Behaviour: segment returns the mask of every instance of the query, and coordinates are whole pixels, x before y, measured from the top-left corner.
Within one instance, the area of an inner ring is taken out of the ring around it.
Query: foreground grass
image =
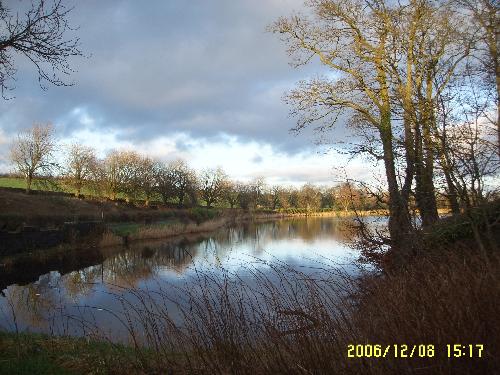
[[[445,252],[416,260],[406,267],[385,276],[366,277],[362,283],[332,269],[327,269],[321,278],[313,278],[280,265],[274,270],[278,282],[255,270],[253,276],[257,283],[250,284],[227,277],[214,281],[212,274],[200,274],[199,286],[180,291],[191,307],[179,306],[183,315],[183,328],[175,324],[166,306],[158,302],[158,296],[135,288],[128,291],[138,298],[123,301],[126,311],[123,322],[138,321],[139,325],[130,326],[131,346],[127,347],[95,341],[34,335],[0,334],[0,374],[162,374],[167,373],[198,374],[494,374],[500,366],[500,306],[500,258],[490,253],[485,259],[471,248],[457,248],[452,252]],[[348,357],[348,346],[352,345],[378,345],[391,348],[386,357]],[[482,355],[462,358],[447,357],[447,345],[481,344],[484,348]],[[395,346],[433,345],[432,355],[410,357],[410,349],[405,358],[394,353]],[[165,300],[173,296],[169,291],[162,291]],[[104,334],[96,330],[95,337],[104,338]]]
[[[138,373],[132,366],[135,362],[135,355],[132,350],[123,346],[98,341],[63,337],[54,337],[36,334],[24,334],[4,333],[0,332],[0,374],[17,375],[27,375],[92,374],[115,374]]]

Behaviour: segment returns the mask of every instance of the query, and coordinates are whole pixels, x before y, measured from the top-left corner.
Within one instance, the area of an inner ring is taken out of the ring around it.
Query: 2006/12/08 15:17
[[[435,345],[431,344],[410,345],[402,344],[385,345],[377,344],[357,344],[359,345],[349,344],[347,350],[347,358],[369,358],[373,357],[377,358],[382,357],[384,358],[388,356],[396,358],[412,358],[416,357],[425,358],[433,358],[436,354],[435,349]],[[458,358],[462,357],[475,358],[481,358],[484,348],[484,344],[446,344],[448,358]]]

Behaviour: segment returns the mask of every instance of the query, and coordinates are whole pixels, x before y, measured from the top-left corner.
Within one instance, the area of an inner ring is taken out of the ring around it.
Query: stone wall
[[[58,229],[41,229],[38,227],[24,227],[21,231],[13,232],[0,231],[0,256],[11,255],[27,252],[39,249],[51,248],[63,243],[73,244],[77,245],[90,238],[99,238],[102,234],[104,230],[104,224],[101,222],[69,222],[64,224]]]

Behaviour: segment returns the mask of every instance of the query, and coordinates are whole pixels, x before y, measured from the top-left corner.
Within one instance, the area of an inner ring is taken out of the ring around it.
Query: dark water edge
[[[274,270],[290,268],[309,273],[316,273],[333,259],[343,259],[345,265],[351,266],[353,258],[343,243],[350,235],[345,220],[334,218],[302,218],[257,222],[246,222],[219,229],[213,232],[193,235],[183,235],[161,240],[136,241],[122,246],[101,248],[88,246],[78,248],[65,248],[12,258],[0,273],[0,314],[3,318],[2,329],[79,336],[85,336],[88,331],[79,326],[83,320],[92,320],[101,331],[110,332],[110,337],[122,343],[124,335],[118,332],[120,327],[105,311],[123,312],[123,302],[133,306],[141,302],[141,298],[151,298],[150,303],[159,303],[174,311],[180,307],[177,302],[182,300],[187,291],[197,292],[200,274],[212,280],[231,279],[231,283],[244,279],[245,287],[254,287],[256,277],[264,276],[274,281],[279,277]]]
[[[53,248],[57,246],[75,246],[82,243],[91,243],[102,236],[105,230],[105,223],[98,221],[93,221],[89,222],[66,222],[58,228],[47,229],[43,229],[33,226],[24,226],[21,230],[13,232],[5,231],[0,231],[0,256],[9,256],[21,254],[31,251]]]
[[[147,257],[152,248],[158,247],[163,244],[168,244],[174,246],[184,243],[191,243],[199,241],[210,236],[211,232],[202,234],[173,236],[165,239],[151,240],[146,240],[131,244],[120,246],[99,247],[93,244],[89,244],[77,247],[74,245],[66,244],[56,248],[48,249],[42,249],[13,256],[0,258],[0,293],[10,285],[15,284],[21,286],[29,284],[37,281],[41,275],[46,274],[52,271],[57,271],[64,275],[85,268],[101,264],[108,258],[120,253],[128,250],[139,251],[143,257]]]

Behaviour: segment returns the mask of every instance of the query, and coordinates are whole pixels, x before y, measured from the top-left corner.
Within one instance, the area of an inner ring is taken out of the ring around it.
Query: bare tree
[[[252,204],[252,194],[251,189],[252,191],[250,184],[248,184],[241,182],[236,183],[236,187],[238,203],[241,208],[246,210],[250,208]]]
[[[19,133],[11,148],[11,160],[15,165],[17,170],[25,177],[26,185],[26,193],[30,194],[33,180],[42,175],[49,175],[57,165],[53,159],[53,153],[55,148],[54,131],[52,125],[48,124],[46,125],[36,124],[29,130]]]
[[[189,199],[189,204],[194,205],[197,199],[196,196],[197,183],[198,183],[195,171],[194,171],[187,165],[185,161],[181,160],[176,160],[170,164],[173,173],[174,179],[175,193],[177,197],[178,203],[181,207],[186,204],[186,199]]]
[[[101,164],[101,185],[108,196],[111,200],[115,200],[120,192],[123,191],[123,185],[125,184],[126,178],[124,168],[124,159],[119,151],[113,150],[106,157]]]
[[[274,210],[283,206],[282,201],[284,190],[284,188],[278,185],[274,185],[270,187],[269,192],[270,199],[269,199],[271,207]]]
[[[165,204],[169,203],[169,201],[177,196],[176,181],[176,177],[173,169],[169,166],[162,164],[159,168],[157,172],[156,179],[156,192],[160,195],[163,202]]]
[[[227,176],[221,167],[214,169],[206,169],[201,172],[199,178],[199,189],[201,197],[205,200],[207,208],[211,208],[213,204],[218,202],[224,195],[224,190],[227,184]]]
[[[499,29],[500,17],[499,4],[498,0],[454,0],[461,6],[470,13],[472,20],[471,24],[472,32],[476,40],[475,53],[481,72],[486,83],[494,88],[496,95],[496,119],[491,122],[496,123],[498,153],[500,154],[500,58],[499,54],[500,44],[500,33]]]
[[[307,212],[311,212],[315,211],[320,208],[321,204],[321,194],[318,188],[311,184],[304,184],[300,190],[299,195],[299,200],[301,207],[306,209]]]
[[[477,84],[477,76],[473,76],[467,69],[463,74],[456,87],[451,87],[444,95],[440,96],[440,107],[438,112],[439,126],[436,130],[440,154],[439,166],[446,183],[446,192],[454,213],[460,212],[460,207],[467,208],[480,204],[492,193],[492,189],[487,187],[487,180],[495,178],[500,168],[500,161],[497,151],[496,132],[491,126],[491,119],[487,115],[491,103],[481,86]]]
[[[238,182],[234,182],[230,180],[227,180],[226,185],[224,189],[224,198],[231,208],[233,208],[238,204],[239,200],[239,185],[242,184]]]
[[[352,185],[348,182],[339,185],[339,186],[335,187],[335,194],[334,198],[336,203],[341,206],[344,211],[348,211],[351,206],[352,208],[352,197],[351,199],[352,191]]]
[[[352,129],[367,141],[352,149],[352,153],[364,152],[384,163],[388,196],[390,242],[394,250],[406,244],[406,238],[412,227],[408,206],[413,192],[425,227],[438,219],[434,182],[437,151],[435,141],[437,99],[456,74],[457,67],[464,65],[473,43],[466,31],[467,24],[451,1],[413,1],[398,2],[379,0],[312,0],[307,2],[311,11],[310,16],[297,15],[279,19],[271,28],[287,43],[293,66],[304,65],[315,59],[334,72],[333,78],[322,76],[299,83],[298,87],[287,95],[287,101],[292,107],[292,114],[298,117],[296,132],[313,125],[318,132],[328,131],[341,119],[347,118]]]
[[[190,203],[193,204],[196,202],[196,193],[197,181],[195,172],[189,168],[187,164],[182,160],[175,160],[167,165],[161,166],[158,171],[157,176],[157,190],[166,204],[171,199],[176,198],[179,206],[184,206],[187,197],[190,199]]]
[[[157,179],[158,173],[161,167],[160,163],[148,157],[144,156],[140,158],[139,165],[140,187],[145,199],[145,205],[149,206],[150,201],[156,192],[157,188]]]
[[[64,86],[71,85],[61,76],[67,76],[73,72],[69,61],[72,56],[82,56],[79,46],[79,38],[67,38],[67,33],[74,30],[68,22],[68,16],[72,9],[64,6],[61,0],[55,0],[51,2],[43,0],[31,2],[30,8],[22,15],[10,11],[0,0],[0,86],[3,98],[6,91],[13,88],[9,86],[8,81],[14,79],[16,71],[15,63],[16,55],[23,56],[33,63],[38,73],[38,77],[41,87],[45,89],[44,82],[48,82],[57,86]]]
[[[391,21],[387,4],[383,1],[372,1],[364,2],[353,0],[342,1],[313,0],[308,2],[312,11],[313,17],[297,16],[279,19],[272,27],[273,31],[280,34],[289,47],[293,66],[305,65],[315,57],[325,66],[335,72],[337,79],[333,80],[325,77],[300,82],[298,87],[288,95],[288,101],[294,108],[293,113],[299,117],[296,131],[312,124],[319,124],[316,130],[323,131],[329,129],[341,116],[348,114],[359,124],[372,129],[381,145],[390,200],[389,205],[390,216],[389,225],[392,247],[397,248],[402,247],[411,228],[410,218],[407,205],[412,175],[403,176],[403,187],[400,186],[396,162],[395,128],[392,117],[393,111],[393,101],[391,95],[391,69],[388,62],[393,40],[391,33]]]
[[[286,210],[286,209],[290,208],[290,196],[292,189],[291,187],[281,187],[280,191],[278,193],[278,206],[281,208]]]
[[[70,146],[67,156],[63,175],[66,182],[71,188],[75,189],[75,196],[80,196],[83,187],[91,182],[91,179],[97,167],[97,159],[95,151],[93,148],[79,144],[74,144]]]
[[[135,151],[122,151],[118,153],[118,164],[120,169],[120,173],[122,178],[119,190],[125,195],[127,202],[134,201],[138,199],[143,192],[144,176],[145,169],[144,171],[143,157]]]
[[[414,174],[415,180],[414,194],[422,221],[422,225],[429,226],[438,220],[436,193],[434,183],[435,174],[434,169],[437,154],[434,140],[437,124],[436,113],[438,109],[438,97],[456,76],[458,68],[464,65],[472,45],[472,41],[464,26],[466,21],[448,1],[409,1],[408,7],[402,7],[392,23],[395,27],[395,35],[398,39],[396,50],[400,51],[396,56],[391,58],[392,74],[395,85],[395,101],[402,111],[403,123],[405,133],[404,142],[404,150],[410,175]],[[402,57],[405,64],[397,64]]]

